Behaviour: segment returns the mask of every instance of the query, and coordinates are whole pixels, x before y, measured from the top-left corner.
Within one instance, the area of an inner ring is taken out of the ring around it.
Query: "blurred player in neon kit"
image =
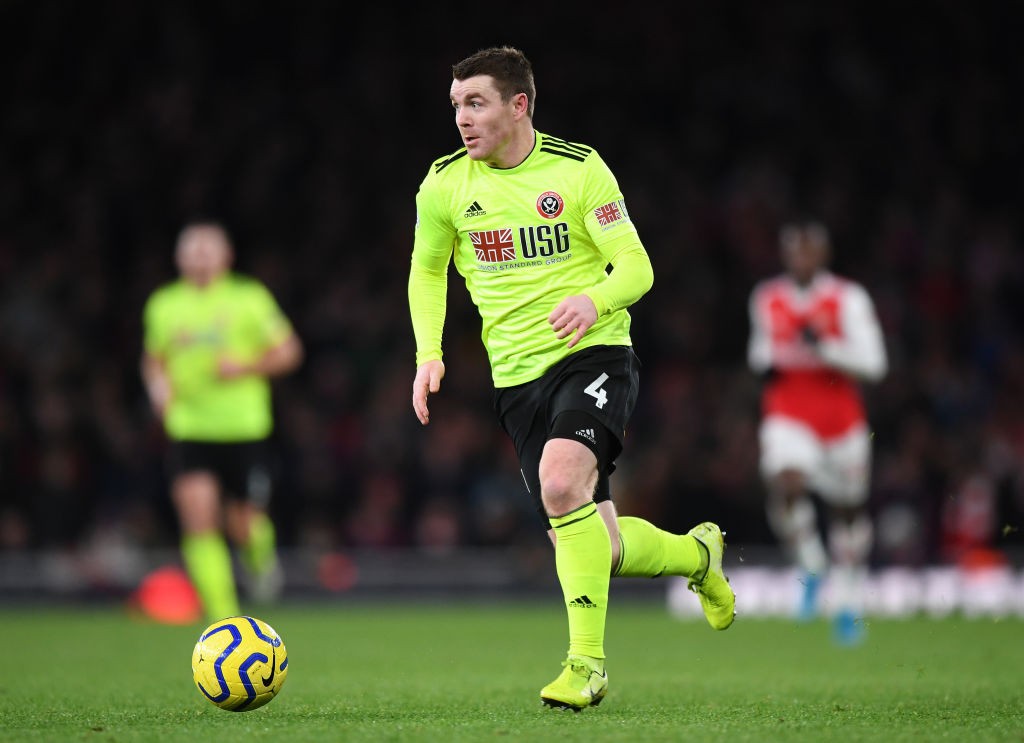
[[[170,443],[168,459],[172,498],[178,514],[182,535],[181,550],[185,565],[210,620],[240,614],[229,541],[239,549],[252,597],[267,602],[279,593],[283,577],[277,556],[275,528],[268,514],[272,479],[269,466],[273,420],[271,380],[294,371],[304,356],[303,345],[269,289],[256,279],[233,272],[234,249],[226,229],[214,221],[195,221],[184,226],[175,245],[175,259],[181,276],[155,289],[144,307],[144,351],[141,368],[150,403],[163,424]]]

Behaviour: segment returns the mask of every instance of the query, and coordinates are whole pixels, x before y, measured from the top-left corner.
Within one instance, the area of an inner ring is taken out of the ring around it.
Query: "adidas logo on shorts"
[[[588,428],[586,429],[580,429],[576,431],[576,435],[589,441],[594,444],[596,444],[596,439],[595,434],[593,429]]]

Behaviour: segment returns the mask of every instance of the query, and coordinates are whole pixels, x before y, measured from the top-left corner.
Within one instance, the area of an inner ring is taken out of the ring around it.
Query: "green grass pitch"
[[[602,706],[578,714],[543,709],[538,690],[558,673],[566,647],[564,615],[556,602],[530,601],[519,604],[450,603],[304,604],[253,612],[280,632],[290,655],[289,677],[279,697],[263,708],[246,713],[221,712],[202,697],[191,680],[190,655],[202,626],[164,626],[133,618],[119,609],[0,609],[5,671],[0,679],[0,740],[7,741],[381,741],[846,741],[1024,741],[1024,624],[1019,619],[872,620],[865,645],[852,649],[833,646],[826,621],[800,625],[789,621],[740,619],[727,632],[715,633],[702,622],[674,620],[657,601],[619,601],[610,612],[607,637],[611,691]]]

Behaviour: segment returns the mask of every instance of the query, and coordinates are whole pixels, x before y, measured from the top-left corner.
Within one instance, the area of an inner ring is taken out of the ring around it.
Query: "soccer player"
[[[637,396],[639,363],[630,343],[628,307],[648,291],[653,281],[652,267],[612,173],[593,148],[536,131],[532,122],[536,92],[531,64],[519,49],[494,46],[454,64],[450,98],[464,147],[433,162],[420,186],[408,291],[417,352],[411,403],[421,424],[429,424],[428,395],[438,392],[445,372],[441,344],[446,305],[448,264],[453,259],[482,318],[482,338],[490,361],[496,417],[515,445],[524,482],[555,547],[555,565],[567,609],[569,645],[562,673],[539,692],[544,705],[577,710],[600,703],[607,691],[604,640],[610,576],[687,575],[713,628],[725,629],[733,622],[735,598],[722,571],[723,537],[718,526],[706,521],[684,535],[670,534],[641,519],[616,516],[609,482]]]
[[[237,547],[255,599],[270,600],[280,588],[282,578],[277,556],[275,530],[267,512],[272,480],[268,462],[273,422],[270,379],[293,371],[301,362],[304,348],[270,291],[256,279],[232,272],[233,250],[227,231],[215,222],[196,222],[186,225],[178,237],[175,256],[181,277],[155,290],[145,304],[142,375],[151,405],[162,421],[171,444],[168,457],[172,498],[180,521],[182,559],[210,620],[240,613],[231,553],[224,535]]]
[[[829,565],[836,639],[846,644],[862,640],[864,622],[858,622],[872,541],[872,525],[866,506],[869,488],[871,442],[859,382],[881,380],[888,368],[882,334],[870,296],[860,284],[827,271],[831,243],[826,227],[815,221],[798,221],[784,225],[779,235],[784,274],[757,283],[750,296],[749,366],[764,378],[760,432],[760,470],[766,483],[768,523],[804,575],[799,618],[807,619],[816,615],[820,588]],[[816,493],[827,506],[828,553],[820,534],[817,509],[810,493]]]

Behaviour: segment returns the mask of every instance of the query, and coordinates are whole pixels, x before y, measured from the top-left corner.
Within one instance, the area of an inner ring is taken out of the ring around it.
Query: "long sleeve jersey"
[[[441,345],[447,295],[448,266],[452,260],[481,316],[483,339],[496,388],[530,382],[567,354],[596,345],[630,345],[630,317],[626,308],[649,290],[653,281],[652,268],[613,174],[594,149],[536,132],[534,150],[515,168],[498,169],[467,157],[465,148],[432,163],[416,197],[417,219],[408,290],[410,310],[417,347],[417,364],[442,357]],[[546,319],[562,299],[578,293],[591,297],[598,311],[598,319],[576,346],[568,350],[566,339],[558,339]]]

